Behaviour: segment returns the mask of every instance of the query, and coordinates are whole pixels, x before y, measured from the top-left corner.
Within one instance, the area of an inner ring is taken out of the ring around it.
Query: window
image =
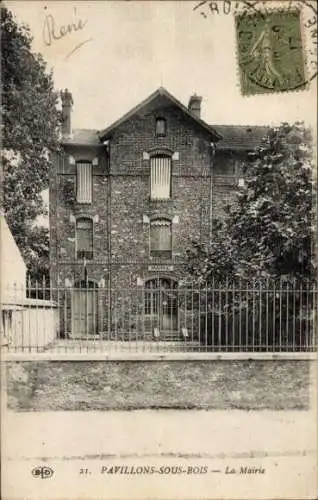
[[[81,218],[76,220],[76,251],[77,259],[82,259],[93,260],[93,221],[88,218]]]
[[[156,136],[166,136],[166,120],[163,118],[157,118],[156,121]]]
[[[152,157],[151,158],[151,199],[156,200],[161,200],[170,199],[171,195],[171,157],[163,155],[157,155]]]
[[[172,229],[171,221],[166,219],[156,219],[150,222],[150,256],[154,257],[161,258],[171,259],[172,255]]]
[[[80,203],[92,203],[92,164],[89,162],[77,162],[77,201]]]

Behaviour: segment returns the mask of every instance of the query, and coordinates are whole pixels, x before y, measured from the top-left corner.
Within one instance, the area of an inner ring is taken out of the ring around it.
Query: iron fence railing
[[[124,289],[99,285],[94,282],[85,280],[76,283],[74,287],[47,287],[45,283],[19,289],[15,287],[2,291],[1,335],[2,343],[9,351],[18,352],[24,351],[37,352],[50,351],[61,352],[106,351],[169,352],[307,352],[316,350],[317,284],[308,281],[266,280],[259,282],[213,282],[208,285],[189,284],[169,285],[169,281],[160,280]]]

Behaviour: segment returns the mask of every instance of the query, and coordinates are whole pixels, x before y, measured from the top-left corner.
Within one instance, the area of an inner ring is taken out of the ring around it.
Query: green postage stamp
[[[242,94],[247,95],[266,93],[280,92],[303,89],[306,85],[305,63],[301,32],[300,10],[274,10],[265,12],[256,12],[252,14],[237,15],[235,20],[237,40],[239,69]]]

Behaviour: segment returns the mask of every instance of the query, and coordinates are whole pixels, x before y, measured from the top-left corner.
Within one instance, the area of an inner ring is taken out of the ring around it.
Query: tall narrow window
[[[93,221],[88,218],[81,218],[76,220],[76,249],[77,259],[82,259],[93,260]]]
[[[171,259],[172,255],[172,228],[171,221],[166,219],[156,219],[150,222],[150,255],[153,257]]]
[[[82,162],[77,162],[77,201],[80,203],[92,203],[92,164],[88,162],[84,162],[80,161]]]
[[[157,118],[156,121],[156,136],[166,136],[166,120],[163,118]]]
[[[161,155],[158,155],[151,157],[151,199],[156,200],[163,200],[171,198],[171,158],[167,156]]]

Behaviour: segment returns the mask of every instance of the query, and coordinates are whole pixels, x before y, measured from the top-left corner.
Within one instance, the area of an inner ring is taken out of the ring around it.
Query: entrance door
[[[72,311],[72,337],[85,337],[97,333],[97,291],[93,282],[85,283],[85,287],[80,287],[73,290]]]
[[[151,315],[155,321],[154,324],[158,325],[159,329],[162,331],[168,331],[177,330],[177,283],[173,280],[162,278],[146,281],[145,313],[147,315]]]

